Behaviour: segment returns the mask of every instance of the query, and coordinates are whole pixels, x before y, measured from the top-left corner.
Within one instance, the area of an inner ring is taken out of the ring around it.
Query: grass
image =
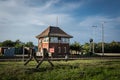
[[[120,59],[115,59],[111,60],[106,59],[102,60],[94,59],[90,59],[92,60],[75,60],[64,62],[66,61],[52,61],[54,65],[54,67],[51,67],[49,63],[47,61],[43,62],[39,69],[35,69],[35,68],[37,64],[36,62],[32,61],[26,66],[23,66],[23,62],[0,62],[0,80],[119,80],[120,78]]]

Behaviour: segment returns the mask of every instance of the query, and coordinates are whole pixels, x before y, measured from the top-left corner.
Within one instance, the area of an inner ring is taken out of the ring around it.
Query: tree
[[[15,41],[15,47],[18,48],[19,48],[25,45],[25,44],[18,39],[18,40]]]
[[[0,47],[2,47],[2,42],[0,42]]]
[[[10,40],[5,40],[7,41],[3,41],[2,46],[5,47],[14,47],[15,45],[15,43],[14,42]]]
[[[70,45],[70,49],[73,50],[77,51],[75,52],[77,53],[81,51],[81,47],[80,43],[75,41],[74,43]]]
[[[26,43],[25,46],[28,47],[34,47],[34,46],[33,42],[30,41]]]
[[[90,49],[90,44],[88,43],[86,43],[82,46],[83,52],[88,53]]]
[[[120,43],[118,42],[113,41],[110,43],[110,47],[112,51],[112,52],[119,53],[120,51]]]
[[[109,43],[104,43],[104,47],[105,53],[120,53],[120,42],[111,41],[113,42]],[[95,52],[100,53],[102,52],[102,43],[101,42],[96,44]]]

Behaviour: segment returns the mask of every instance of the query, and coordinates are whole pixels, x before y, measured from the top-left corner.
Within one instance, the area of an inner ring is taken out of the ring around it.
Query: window
[[[49,37],[45,37],[43,41],[45,42],[49,42]]]
[[[69,43],[69,38],[62,38],[62,43]]]
[[[56,37],[51,37],[50,40],[50,42],[55,43],[59,42],[58,41],[58,38]]]

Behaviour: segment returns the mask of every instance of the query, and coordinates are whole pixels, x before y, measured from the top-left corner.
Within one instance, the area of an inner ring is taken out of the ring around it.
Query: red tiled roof
[[[52,36],[50,37],[63,37],[72,38],[72,36],[67,34],[68,33],[66,33],[61,29],[58,27],[50,26],[40,34],[37,36],[36,37],[36,38],[40,38],[48,36],[48,37]]]

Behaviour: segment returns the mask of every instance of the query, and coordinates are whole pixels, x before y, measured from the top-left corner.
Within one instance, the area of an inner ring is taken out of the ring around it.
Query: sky
[[[71,39],[71,43],[73,43],[75,41],[79,42],[82,44],[89,42],[90,38],[94,38],[94,42],[101,42],[102,40],[102,24],[104,28],[104,41],[107,42],[116,41],[120,41],[120,36],[119,38],[120,30],[120,0],[0,0],[0,42],[7,40],[11,40],[14,41],[18,39],[24,42],[32,41],[36,46],[38,42],[36,36],[46,29],[49,26],[56,26],[56,25],[66,32],[74,37]],[[58,16],[58,25],[55,23],[57,23],[56,19],[57,19]]]

